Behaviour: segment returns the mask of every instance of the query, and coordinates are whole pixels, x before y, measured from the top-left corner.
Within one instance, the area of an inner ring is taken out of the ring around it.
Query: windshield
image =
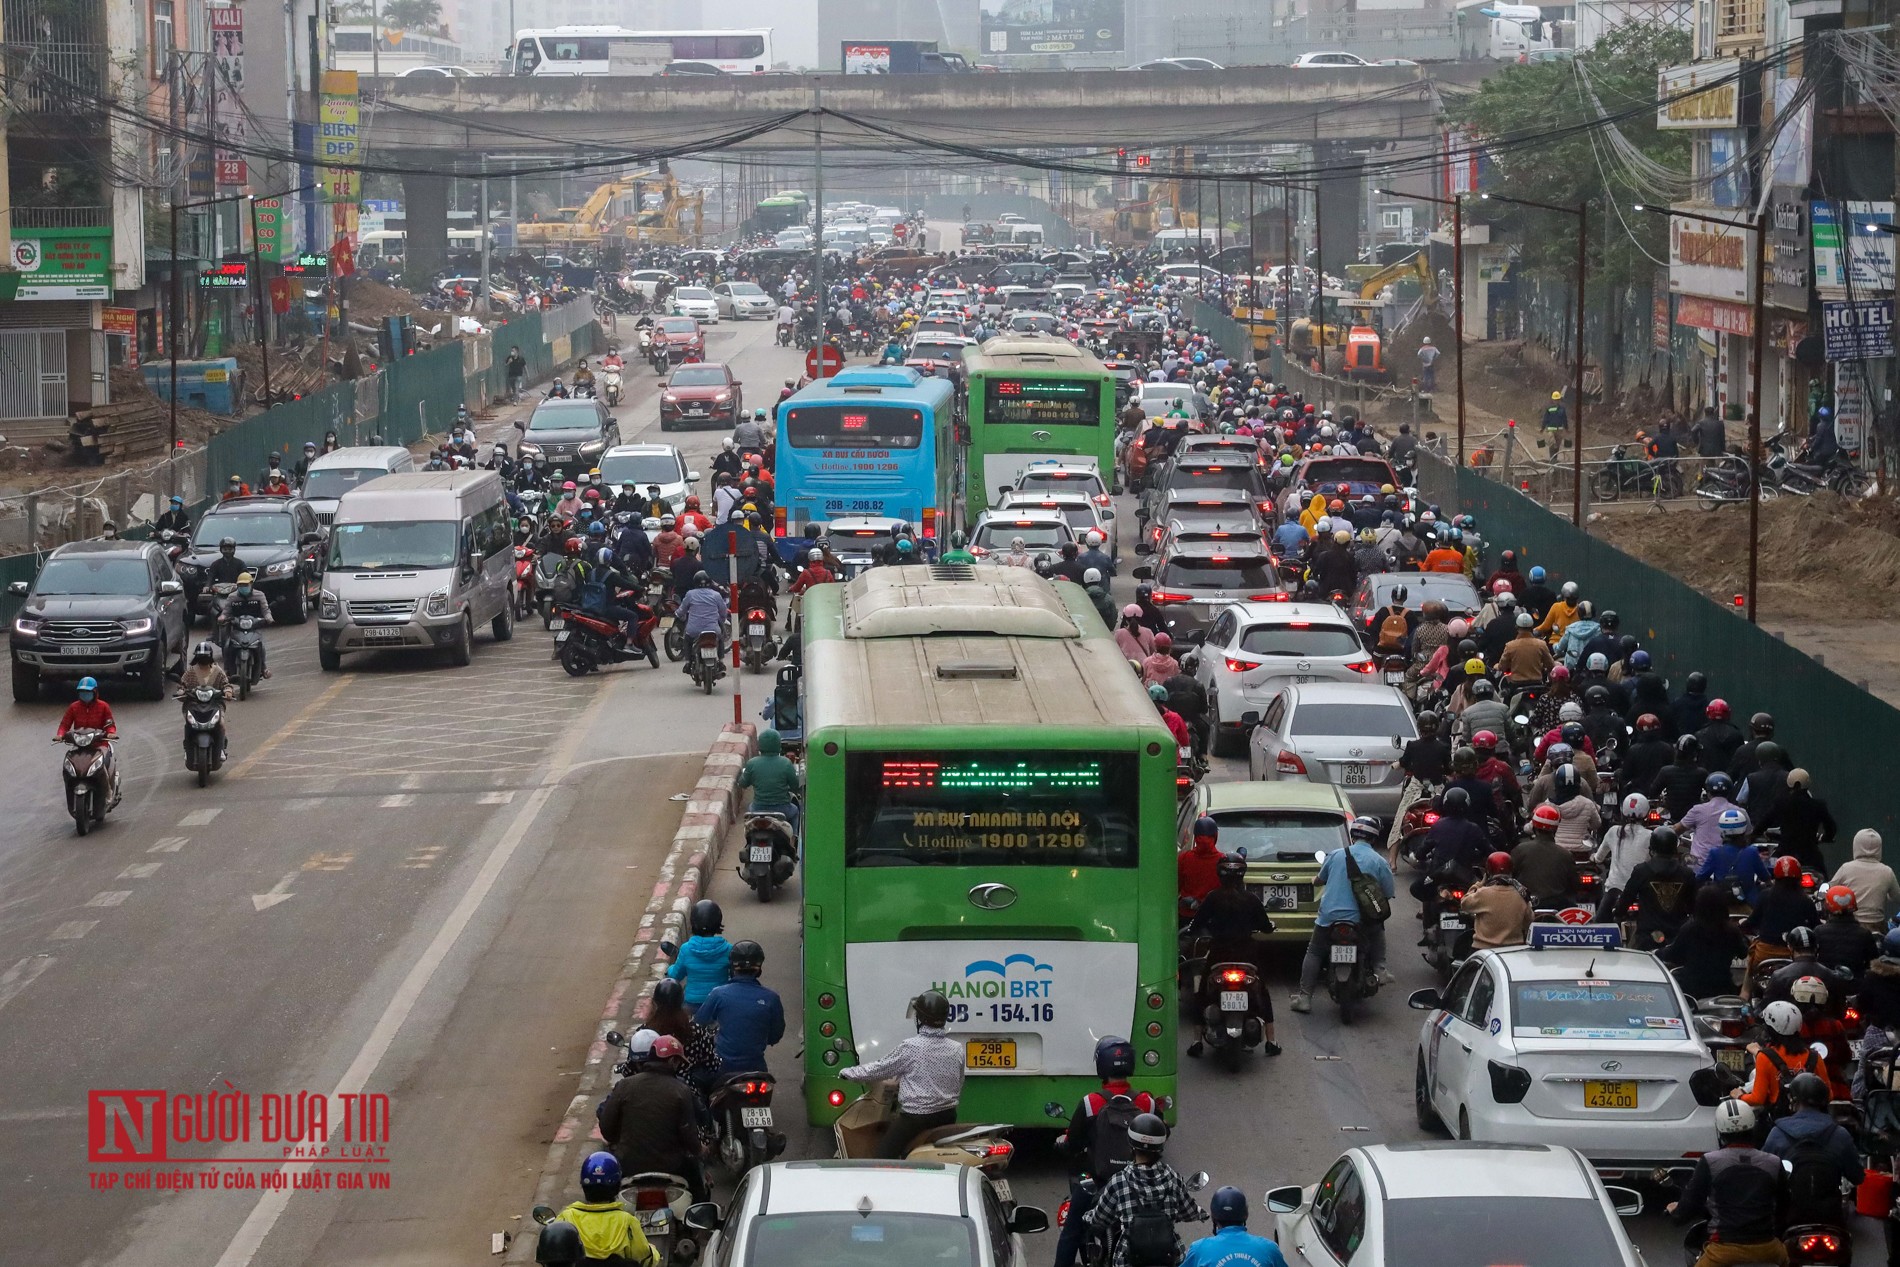
[[[824,1264],[828,1267],[890,1267],[894,1264],[918,1264],[924,1267],[975,1267],[979,1261],[973,1219],[882,1210],[862,1215],[854,1211],[816,1212],[762,1216],[751,1221],[746,1262],[749,1267],[780,1267],[784,1264]]]
[[[254,514],[205,515],[200,521],[194,545],[200,550],[216,550],[222,537],[233,537],[241,550],[244,546],[284,546],[294,542],[292,517],[282,513],[258,513]]]
[[[1362,458],[1331,459],[1311,465],[1303,477],[1310,483],[1324,484],[1341,482],[1382,485],[1393,482],[1392,471],[1382,460]]]
[[[1515,1036],[1604,1040],[1678,1041],[1685,1038],[1685,1024],[1669,982],[1614,982],[1595,980],[1563,980],[1517,983],[1511,1022]]]
[[[1019,481],[1018,487],[1024,489],[1046,489],[1050,491],[1077,491],[1093,496],[1106,492],[1099,475],[1092,472],[1032,471],[1024,472]]]
[[[327,567],[332,570],[390,571],[443,569],[456,565],[458,529],[456,523],[446,521],[392,522],[344,524],[334,528]]]
[[[610,455],[603,459],[600,466],[603,484],[616,487],[625,482],[632,481],[642,489],[649,484],[667,485],[681,482],[682,477],[677,460],[668,454],[636,454],[615,456]]]
[[[1281,588],[1276,569],[1270,557],[1204,556],[1182,556],[1170,560],[1161,570],[1155,581],[1157,587],[1195,589],[1250,589],[1259,592],[1277,592]]]
[[[1212,814],[1219,826],[1218,846],[1224,852],[1244,851],[1250,859],[1285,859],[1291,861],[1316,861],[1315,855],[1341,847],[1347,843],[1345,820],[1338,814],[1330,815],[1253,809]]]
[[[963,344],[951,344],[921,341],[916,341],[912,346],[908,355],[910,359],[926,359],[956,362],[961,361]]]
[[[726,386],[728,381],[725,371],[718,367],[698,366],[694,367],[683,367],[675,371],[669,382],[668,387],[685,387]]]
[[[1384,1206],[1385,1244],[1405,1246],[1403,1260],[1408,1267],[1469,1267],[1473,1264],[1512,1264],[1518,1267],[1614,1267],[1628,1261],[1602,1205],[1594,1199],[1529,1197],[1513,1193],[1507,1197],[1438,1196],[1387,1201]]]
[[[1303,703],[1294,710],[1290,734],[1300,737],[1333,737],[1398,736],[1409,739],[1415,734],[1409,710],[1399,704],[1367,703]]]
[[[1095,528],[1097,524],[1096,516],[1091,506],[1068,503],[1060,503],[1053,505],[1046,505],[1032,500],[1031,505],[1034,509],[1060,514],[1072,529],[1086,530]]]
[[[1303,624],[1255,625],[1246,630],[1242,636],[1238,649],[1244,653],[1261,656],[1300,657],[1330,657],[1355,655],[1363,650],[1359,640],[1348,627]]]
[[[142,556],[129,554],[105,556],[69,556],[49,560],[32,587],[36,596],[99,595],[148,596],[153,588],[150,568]]]
[[[762,297],[766,294],[760,287],[753,283],[732,283],[729,288],[729,293],[735,296],[752,297]]]
[[[1375,605],[1383,605],[1390,602],[1397,589],[1407,588],[1407,605],[1416,610],[1427,601],[1443,602],[1451,611],[1469,613],[1477,609],[1476,594],[1468,582],[1453,577],[1442,581],[1435,580],[1428,573],[1388,574],[1374,585]]]
[[[333,468],[314,469],[308,473],[302,495],[309,499],[339,499],[347,492],[381,476],[390,473],[384,468]]]
[[[833,551],[841,557],[857,557],[871,554],[892,542],[895,538],[890,530],[877,528],[840,528],[834,525],[829,531],[828,540]]]
[[[846,757],[845,861],[848,866],[987,865],[1033,865],[1134,867],[1136,860],[1139,769],[1135,752],[1032,751],[852,753]]]
[[[794,405],[785,411],[784,427],[790,445],[795,449],[907,450],[920,448],[923,439],[924,417],[921,410],[901,406],[843,405]]]
[[[675,298],[680,299],[700,301],[710,301],[712,297],[711,292],[703,288],[697,287],[680,287],[675,290]]]
[[[584,401],[572,403],[544,403],[536,408],[530,418],[527,430],[531,432],[541,432],[582,429],[595,431],[598,427],[598,412],[593,402]]]
[[[1006,521],[995,523],[987,523],[978,527],[971,541],[971,545],[992,551],[1007,552],[1014,538],[1021,537],[1027,550],[1055,549],[1072,540],[1073,535],[1064,524],[1037,522],[1026,525]]]
[[[670,334],[692,334],[698,330],[697,322],[691,317],[669,317],[663,318],[656,322],[656,327],[659,331]]]
[[[1226,489],[1253,491],[1258,490],[1258,481],[1255,474],[1256,468],[1250,465],[1177,464],[1169,475],[1168,490],[1193,489]]]

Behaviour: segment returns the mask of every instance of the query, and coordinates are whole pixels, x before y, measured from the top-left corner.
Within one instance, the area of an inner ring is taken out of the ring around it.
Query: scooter
[[[638,617],[631,635],[623,636],[619,625],[612,620],[585,612],[576,607],[562,605],[555,610],[549,626],[554,632],[555,655],[569,676],[583,677],[606,664],[643,660],[659,668],[659,654],[653,638],[659,616],[650,606],[635,606]]]
[[[796,868],[798,851],[796,834],[789,820],[781,814],[770,812],[747,814],[745,845],[738,871],[741,877],[756,893],[761,903],[770,902],[774,888],[787,884]]]
[[[693,682],[709,696],[726,671],[719,645],[719,635],[713,631],[698,635],[696,643],[691,649],[691,658],[689,662],[689,673]]]
[[[1016,1147],[1006,1138],[1007,1124],[970,1124],[954,1123],[922,1131],[908,1146],[904,1160],[980,1168],[994,1180],[1006,1171]],[[895,1116],[895,1084],[887,1080],[871,1084],[864,1094],[847,1106],[833,1124],[838,1159],[874,1158],[889,1121]]]
[[[537,555],[533,548],[527,545],[516,545],[514,549],[515,567],[514,597],[515,619],[526,620],[535,611],[537,599],[536,565]]]
[[[714,1087],[710,1099],[720,1160],[736,1180],[756,1166],[767,1163],[782,1153],[787,1145],[787,1135],[774,1130],[774,1117],[771,1105],[776,1081],[769,1072],[760,1070],[734,1073],[726,1076]]]
[[[94,827],[102,826],[109,808],[110,790],[107,774],[107,748],[105,732],[97,729],[78,728],[68,731],[63,740],[68,749],[63,761],[62,770],[67,805],[79,835],[83,837]]]
[[[560,556],[554,553],[541,553],[534,558],[532,587],[534,607],[539,611],[545,628],[550,628],[554,613],[554,604],[552,590],[553,582],[561,561]]]
[[[202,685],[187,691],[182,690],[174,697],[183,702],[184,723],[184,746],[187,769],[195,773],[201,789],[208,784],[210,774],[221,768],[226,758],[224,722],[226,691]]]
[[[1460,908],[1469,884],[1465,877],[1441,881],[1437,889],[1438,897],[1434,914],[1425,918],[1423,959],[1445,980],[1473,951],[1473,923],[1471,917]]]
[[[1085,1267],[1109,1267],[1115,1260],[1119,1236],[1116,1231],[1099,1224],[1089,1228],[1082,1247],[1081,1261]],[[1087,1199],[1091,1210],[1099,1200],[1102,1181],[1091,1175],[1078,1180],[1078,1186]],[[1211,1181],[1208,1173],[1201,1171],[1185,1178],[1185,1184],[1192,1193],[1204,1190]],[[1056,1222],[1058,1227],[1063,1226],[1072,1215],[1070,1200],[1065,1199],[1058,1209]]]
[[[770,614],[764,607],[749,607],[745,614],[745,628],[742,643],[742,660],[744,668],[754,672],[764,672],[768,661],[776,654],[776,648],[770,636]]]
[[[699,1244],[689,1233],[684,1214],[690,1202],[690,1188],[684,1177],[663,1172],[640,1172],[623,1178],[621,1203],[639,1218],[643,1234],[658,1256],[657,1261],[664,1267],[683,1267],[698,1260]],[[536,1223],[544,1227],[557,1220],[559,1213],[550,1206],[536,1205],[530,1213]]]
[[[229,650],[230,670],[229,677],[238,690],[240,699],[247,699],[253,686],[262,678],[262,636],[256,627],[256,618],[248,614],[235,617],[226,633],[226,645]]]
[[[1353,1007],[1361,1000],[1369,998],[1376,993],[1378,986],[1357,923],[1340,923],[1331,924],[1328,964],[1324,967],[1328,994],[1339,1007],[1342,1024],[1349,1023]]]
[[[621,371],[617,369],[604,370],[601,377],[603,398],[608,407],[617,407],[621,402],[622,387],[621,382]]]
[[[1217,998],[1204,1007],[1204,1044],[1228,1071],[1239,1071],[1242,1054],[1263,1042],[1264,1024],[1260,1003],[1262,987],[1256,963],[1216,962],[1207,969],[1218,990]]]

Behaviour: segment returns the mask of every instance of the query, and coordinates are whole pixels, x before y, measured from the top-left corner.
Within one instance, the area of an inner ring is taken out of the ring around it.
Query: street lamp
[[[1573,356],[1573,397],[1575,413],[1575,429],[1572,446],[1573,486],[1573,522],[1580,530],[1583,526],[1582,505],[1583,474],[1582,470],[1584,333],[1587,230],[1587,201],[1573,208],[1488,193],[1479,193],[1480,199],[1573,215],[1577,218],[1574,343]]]
[[[1748,438],[1747,463],[1749,479],[1748,557],[1746,587],[1746,608],[1749,623],[1758,623],[1758,606],[1761,413],[1765,400],[1762,384],[1762,351],[1765,340],[1765,271],[1762,266],[1762,257],[1768,229],[1768,211],[1758,211],[1752,222],[1740,222],[1678,209],[1638,203],[1633,206],[1635,211],[1697,221],[1726,228],[1752,231],[1755,236],[1750,389],[1754,397],[1754,407],[1748,410]]]
[[[1452,208],[1453,237],[1454,360],[1455,364],[1457,429],[1456,465],[1463,467],[1467,461],[1465,448],[1466,440],[1465,389],[1463,378],[1463,321],[1464,307],[1462,289],[1462,200],[1458,198],[1441,198],[1428,195],[1403,193],[1381,188],[1374,191],[1388,196],[1415,200]]]

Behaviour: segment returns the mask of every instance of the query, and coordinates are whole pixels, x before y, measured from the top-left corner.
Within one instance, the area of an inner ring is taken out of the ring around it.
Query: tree
[[[441,6],[438,0],[383,0],[381,7],[383,28],[389,31],[413,30],[427,32],[439,32],[442,28]]]

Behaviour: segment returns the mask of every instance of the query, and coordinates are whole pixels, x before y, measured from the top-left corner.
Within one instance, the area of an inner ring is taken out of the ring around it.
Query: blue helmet
[[[1219,832],[1218,821],[1208,815],[1200,815],[1193,825],[1193,835],[1198,838],[1204,836],[1217,839]]]
[[[1883,939],[1883,956],[1889,958],[1900,959],[1900,927],[1889,929]]]
[[[1209,1207],[1213,1224],[1216,1228],[1234,1225],[1244,1226],[1248,1217],[1248,1209],[1246,1197],[1238,1187],[1224,1186],[1214,1193],[1209,1203]]]
[[[1745,841],[1751,829],[1749,817],[1745,810],[1732,807],[1718,814],[1717,825],[1721,838],[1725,841]]]
[[[1733,789],[1733,783],[1729,775],[1721,771],[1713,771],[1706,777],[1704,785],[1706,791],[1712,797],[1727,797]]]
[[[589,524],[588,530],[589,536],[599,536],[604,537],[606,534],[606,524],[598,520]]]
[[[1529,581],[1532,583],[1542,583],[1546,578],[1547,574],[1545,569],[1540,566],[1533,566],[1529,573]]]
[[[80,679],[75,689],[81,696],[94,694],[97,692],[98,686],[96,679],[90,676],[85,676]]]
[[[622,1176],[621,1167],[615,1155],[607,1151],[595,1151],[586,1157],[581,1167],[580,1180],[583,1189],[605,1188],[611,1193],[618,1193]]]
[[[1630,653],[1628,661],[1630,668],[1638,672],[1648,670],[1652,661],[1647,651],[1638,649]]]

